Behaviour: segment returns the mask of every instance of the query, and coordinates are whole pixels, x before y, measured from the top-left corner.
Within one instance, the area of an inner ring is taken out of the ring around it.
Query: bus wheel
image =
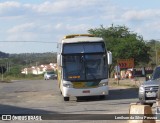
[[[69,101],[69,97],[64,97],[64,101]]]

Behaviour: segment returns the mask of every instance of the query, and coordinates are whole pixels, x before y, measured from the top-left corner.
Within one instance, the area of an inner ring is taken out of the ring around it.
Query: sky
[[[102,25],[107,28],[111,26],[112,24],[117,25],[128,26],[129,30],[143,36],[144,40],[149,40],[153,39],[158,40],[160,39],[160,2],[159,0],[150,1],[152,0],[0,0],[0,51],[7,53],[32,53],[57,52],[57,43],[66,35],[71,34],[88,33],[88,30],[98,28]]]

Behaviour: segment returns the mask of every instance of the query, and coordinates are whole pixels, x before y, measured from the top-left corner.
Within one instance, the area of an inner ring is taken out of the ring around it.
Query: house
[[[51,64],[47,64],[38,66],[33,66],[30,68],[25,68],[21,70],[22,75],[23,74],[27,74],[25,75],[29,74],[32,74],[37,75],[42,74],[47,71],[56,71],[57,69],[57,64],[55,63],[49,63]]]

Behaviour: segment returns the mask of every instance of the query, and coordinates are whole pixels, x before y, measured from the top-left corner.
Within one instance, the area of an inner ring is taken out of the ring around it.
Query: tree
[[[87,31],[91,34],[93,34],[104,39],[107,49],[112,52],[113,58],[113,63],[110,67],[111,71],[117,63],[118,58],[119,59],[123,59],[134,58],[135,64],[135,65],[139,65],[141,63],[148,63],[150,59],[149,56],[150,47],[147,46],[145,41],[144,41],[142,36],[140,36],[136,33],[130,31],[128,30],[130,29],[125,26],[114,26],[112,23],[111,27],[105,28],[101,24],[100,28],[90,29]]]
[[[9,54],[7,53],[3,53],[5,52],[0,51],[0,58],[8,58],[9,56]]]
[[[159,65],[160,61],[159,58],[160,46],[160,42],[157,40],[149,40],[146,44],[147,46],[151,48],[150,53],[150,59],[151,59],[149,63],[151,66],[156,67],[154,66]]]

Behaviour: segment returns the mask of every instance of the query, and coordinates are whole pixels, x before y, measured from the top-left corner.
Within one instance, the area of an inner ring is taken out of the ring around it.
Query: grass
[[[13,81],[9,80],[3,79],[5,80],[0,80],[0,83],[11,83]]]
[[[43,75],[37,75],[29,74],[27,75],[20,74],[16,75],[4,75],[3,80],[4,81],[0,80],[2,82],[11,82],[13,80],[38,80],[43,79]]]
[[[125,87],[134,88],[138,88],[140,84],[139,85],[139,81],[137,85],[136,81],[128,79],[124,80],[119,80],[119,84],[118,85],[118,81],[114,79],[109,79],[109,85],[115,87]]]

